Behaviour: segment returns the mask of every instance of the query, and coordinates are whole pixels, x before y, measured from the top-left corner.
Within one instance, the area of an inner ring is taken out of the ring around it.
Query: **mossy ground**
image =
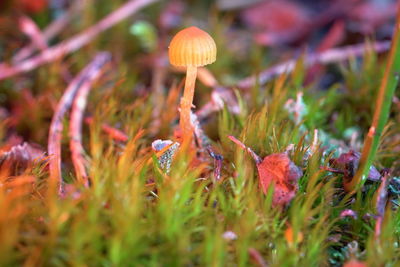
[[[157,104],[163,112],[153,121],[154,95],[149,86],[152,73],[151,58],[159,55],[143,48],[141,40],[128,32],[135,20],[129,19],[103,34],[93,42],[67,58],[62,64],[56,62],[24,75],[0,83],[1,104],[10,112],[10,120],[2,121],[0,133],[4,144],[11,133],[21,135],[25,140],[46,146],[49,124],[56,104],[67,85],[60,74],[63,65],[75,74],[91,60],[96,51],[104,50],[112,52],[114,64],[94,86],[88,101],[87,114],[93,116],[95,123],[84,127],[84,144],[90,164],[88,172],[93,182],[93,187],[85,188],[76,184],[68,147],[68,133],[63,134],[63,177],[75,193],[61,199],[54,193],[44,194],[49,173],[44,165],[34,166],[16,179],[22,179],[11,191],[4,186],[0,188],[0,266],[55,266],[247,266],[254,263],[249,254],[249,248],[256,249],[270,266],[340,266],[346,259],[347,244],[357,240],[360,253],[358,257],[370,266],[397,266],[400,256],[400,213],[398,209],[387,207],[379,241],[374,236],[375,219],[366,220],[364,215],[376,213],[374,195],[380,184],[368,183],[363,193],[349,200],[343,189],[341,176],[322,170],[332,156],[348,149],[353,135],[354,149],[359,149],[372,117],[377,90],[384,67],[384,58],[370,51],[360,59],[351,59],[346,63],[333,64],[325,71],[334,74],[335,81],[323,89],[318,81],[304,86],[305,69],[301,60],[293,73],[279,77],[262,86],[257,85],[246,91],[232,88],[239,99],[240,114],[232,114],[227,107],[211,115],[201,123],[207,135],[211,137],[214,150],[224,157],[221,180],[213,183],[213,161],[203,153],[203,161],[193,166],[193,160],[199,156],[194,149],[177,154],[168,177],[160,171],[150,144],[156,139],[172,139],[178,116],[178,98],[167,94],[183,79],[183,75],[168,71],[164,86],[167,92]],[[293,143],[291,158],[304,171],[299,190],[289,206],[284,209],[272,206],[271,192],[265,196],[258,187],[258,177],[256,167],[251,157],[229,140],[227,135],[234,135],[261,156],[284,151]],[[230,18],[215,13],[207,23],[207,30],[216,40],[219,50],[217,62],[208,68],[221,83],[231,84],[272,64],[273,50],[252,45],[247,58],[239,57],[227,48],[229,41],[224,34]],[[400,114],[399,104],[394,106],[374,164],[378,169],[392,168],[394,176],[400,176]],[[61,35],[60,40],[89,25],[120,5],[124,1],[103,1],[95,7],[87,4],[83,16]],[[116,143],[100,129],[103,122],[125,131],[129,137],[128,143]],[[290,99],[295,100],[299,92],[303,92],[301,120],[297,123],[284,104]],[[154,24],[163,4],[156,4],[134,16]],[[196,106],[200,107],[209,100],[211,90],[198,82],[195,98]],[[289,226],[304,239],[290,243],[284,235]],[[353,209],[358,218],[339,218],[343,209]],[[228,241],[222,237],[225,231],[235,232],[237,239]],[[318,146],[311,150],[316,128],[318,132]],[[45,21],[47,14],[42,14],[38,21]],[[183,22],[190,23],[189,15]],[[68,130],[68,119],[63,127]],[[32,184],[28,178],[35,177]],[[152,180],[156,185],[147,185]]]

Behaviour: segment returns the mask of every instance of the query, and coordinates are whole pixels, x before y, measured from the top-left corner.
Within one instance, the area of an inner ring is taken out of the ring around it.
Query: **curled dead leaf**
[[[15,145],[5,150],[0,151],[0,166],[3,171],[8,170],[15,173],[12,174],[15,175],[21,172],[34,164],[44,160],[45,158],[45,152],[38,145],[30,144],[25,142],[22,144]]]
[[[35,1],[29,0],[19,0],[17,1],[16,1],[18,6],[24,11],[30,13],[38,13],[43,11],[48,5],[48,1],[46,0],[33,0]]]
[[[348,153],[343,153],[337,158],[333,158],[329,160],[330,167],[322,167],[324,169],[331,172],[343,174],[343,179],[344,189],[348,191],[352,190],[348,188],[348,186],[353,178],[358,168],[359,163],[361,154],[352,150],[351,149]],[[368,180],[376,182],[381,180],[381,175],[377,169],[372,165],[371,165],[369,174],[367,178]]]
[[[286,153],[277,153],[269,155],[262,160],[252,149],[246,146],[234,137],[229,135],[229,138],[249,153],[255,161],[259,175],[259,185],[264,194],[267,193],[271,185],[274,187],[273,199],[272,204],[275,206],[284,206],[290,203],[290,202],[294,197],[298,189],[298,181],[303,174],[302,170],[292,162]]]
[[[263,45],[273,46],[290,43],[298,40],[308,33],[310,22],[310,18],[307,10],[295,2],[283,0],[281,1],[263,1],[245,10],[242,14],[244,21],[252,28],[258,29],[255,38],[256,42]]]
[[[344,263],[343,267],[367,267],[367,265],[363,262],[359,261],[355,259],[352,259],[350,260],[345,263]]]
[[[264,159],[261,163],[257,165],[258,172],[260,177],[260,187],[266,195],[270,186],[274,185],[273,205],[282,206],[287,205],[294,197],[298,189],[298,182],[299,178],[303,175],[302,170],[291,161],[286,153],[279,153],[275,154],[272,154],[264,158]]]

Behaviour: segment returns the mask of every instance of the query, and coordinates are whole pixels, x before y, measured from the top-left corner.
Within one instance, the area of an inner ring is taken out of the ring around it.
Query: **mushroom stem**
[[[194,94],[195,83],[197,74],[197,66],[187,66],[185,85],[183,97],[181,98],[180,123],[180,127],[183,133],[183,140],[190,140],[193,134],[193,127],[190,118],[190,113],[192,105]]]

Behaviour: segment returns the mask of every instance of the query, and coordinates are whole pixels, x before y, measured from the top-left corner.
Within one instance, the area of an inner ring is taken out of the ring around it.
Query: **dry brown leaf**
[[[46,0],[20,0],[16,1],[18,6],[24,11],[30,13],[38,13],[44,10],[48,5],[48,1]]]
[[[45,159],[45,152],[38,145],[30,144],[25,142],[22,144],[15,145],[6,150],[0,149],[0,166],[2,170],[7,169],[11,171],[15,171],[14,175],[22,171],[30,166],[35,162],[39,162]]]
[[[298,189],[298,179],[303,175],[302,170],[298,167],[291,161],[286,153],[279,153],[277,154],[272,154],[264,158],[264,159],[261,163],[257,165],[258,172],[260,177],[260,186],[264,193],[267,193],[270,186],[274,184],[273,206],[284,206],[288,204],[294,197]]]
[[[367,265],[363,262],[361,262],[355,259],[352,259],[350,260],[345,263],[344,263],[343,267],[367,267]]]
[[[259,175],[259,185],[264,194],[268,192],[270,185],[274,186],[273,200],[272,202],[273,206],[287,206],[294,197],[298,189],[298,180],[303,174],[302,170],[292,162],[286,153],[278,153],[269,155],[262,160],[252,149],[246,146],[234,137],[229,135],[230,139],[237,144],[251,155],[255,161]]]
[[[346,191],[351,190],[347,188],[349,184],[353,178],[358,168],[359,163],[361,154],[352,150],[346,153],[342,153],[338,158],[333,158],[329,160],[330,166],[334,168],[324,168],[327,170],[332,172],[339,173],[343,174],[343,179],[344,187]],[[368,180],[376,182],[381,180],[381,175],[377,169],[372,165],[370,168],[369,174],[367,178]]]

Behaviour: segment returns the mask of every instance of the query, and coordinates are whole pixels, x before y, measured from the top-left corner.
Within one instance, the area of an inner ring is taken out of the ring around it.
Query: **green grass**
[[[175,158],[168,176],[160,171],[150,143],[159,138],[172,138],[178,115],[178,98],[164,96],[159,124],[153,124],[152,92],[143,89],[143,85],[148,85],[150,68],[138,66],[148,54],[129,33],[129,23],[125,23],[107,33],[117,37],[119,45],[100,38],[93,44],[74,54],[66,60],[76,74],[91,58],[99,47],[116,55],[115,64],[94,87],[89,98],[87,113],[93,115],[95,123],[89,127],[84,127],[84,144],[90,163],[89,173],[94,185],[87,189],[76,184],[67,143],[68,137],[65,131],[63,142],[63,175],[74,192],[61,200],[54,192],[46,192],[47,170],[45,165],[35,165],[13,180],[22,182],[9,191],[9,184],[4,182],[7,174],[1,174],[0,201],[0,266],[167,266],[247,266],[255,264],[249,256],[249,248],[255,248],[270,266],[341,266],[346,259],[347,245],[356,240],[360,249],[359,259],[371,266],[396,266],[400,260],[400,210],[387,207],[380,242],[374,239],[375,219],[364,220],[364,214],[376,214],[374,194],[379,184],[370,185],[350,202],[346,197],[340,175],[334,175],[319,168],[327,165],[330,155],[343,148],[334,141],[341,140],[348,145],[345,130],[356,126],[360,143],[369,128],[377,88],[385,62],[374,53],[367,54],[362,61],[354,59],[340,65],[332,66],[341,78],[328,90],[320,90],[317,83],[302,87],[305,74],[301,62],[292,75],[281,76],[264,86],[255,86],[250,93],[235,91],[240,103],[241,113],[235,116],[226,108],[212,115],[203,125],[207,135],[212,136],[213,148],[224,157],[221,181],[212,183],[213,162],[205,153],[199,163],[195,151],[182,151]],[[36,101],[29,102],[22,92],[14,90],[22,82],[16,78],[0,83],[3,104],[23,107],[30,103],[28,114],[22,113],[16,125],[0,123],[0,132],[3,137],[10,128],[28,140],[45,146],[48,129],[54,106],[67,85],[60,77],[58,62],[41,68],[26,76],[26,91],[31,92]],[[228,139],[226,135],[234,135],[262,157],[284,151],[291,144],[295,145],[290,157],[305,172],[299,183],[299,191],[288,208],[272,207],[272,191],[264,196],[258,186],[258,176],[255,164],[250,156]],[[379,167],[393,168],[395,175],[399,175],[399,119],[394,115],[390,119],[374,164]],[[210,67],[218,80],[237,81],[237,62],[242,60],[243,71],[252,73],[252,66],[267,66],[255,55],[250,64],[243,59],[234,59],[234,52],[219,53],[217,65]],[[293,115],[285,109],[285,102],[300,92],[304,93],[303,100],[307,109],[299,125],[294,122]],[[126,144],[115,143],[100,128],[101,123],[108,123],[125,131],[130,137]],[[107,12],[117,5],[103,0],[105,6],[98,10],[88,4],[86,16],[70,30],[78,30],[83,25],[91,24],[97,13]],[[289,226],[304,236],[303,240],[289,244],[283,234]],[[197,82],[196,102],[203,103],[209,99],[209,90]],[[226,22],[221,18],[215,18],[209,26],[212,34],[220,34]],[[173,82],[179,83],[183,75],[167,72],[166,89],[173,90]],[[358,219],[338,217],[343,209],[351,209],[358,213]],[[319,150],[310,153],[315,128],[319,131]],[[223,233],[232,230],[237,236],[237,240],[224,240]],[[221,35],[216,35],[219,50],[224,51],[225,42]],[[159,6],[147,10],[141,15],[153,23],[146,15],[156,12]],[[262,54],[269,56],[270,50],[259,48]],[[153,180],[157,186],[145,185]]]

